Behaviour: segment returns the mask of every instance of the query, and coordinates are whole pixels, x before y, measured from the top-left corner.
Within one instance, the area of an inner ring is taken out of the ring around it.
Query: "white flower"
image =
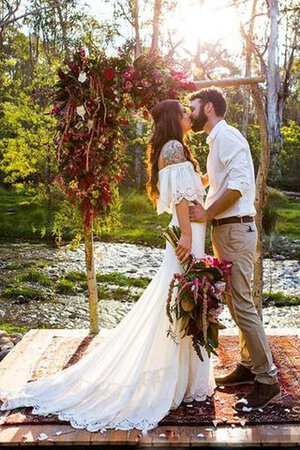
[[[85,113],[86,113],[85,109],[83,105],[82,105],[76,108],[76,110],[78,115],[84,120]]]
[[[86,81],[87,77],[86,73],[82,71],[83,72],[80,72],[78,79],[79,82],[84,83]]]
[[[93,127],[94,123],[94,121],[92,120],[88,120],[88,131],[90,132]]]
[[[46,440],[48,439],[48,435],[44,433],[40,433],[40,434],[37,438],[37,440],[43,440],[41,441]]]

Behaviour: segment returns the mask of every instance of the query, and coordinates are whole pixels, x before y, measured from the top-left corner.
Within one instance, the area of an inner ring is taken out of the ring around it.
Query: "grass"
[[[153,206],[147,197],[145,192],[141,192],[131,188],[122,188],[120,192],[122,203],[121,214],[122,212],[122,228],[112,232],[103,232],[100,238],[105,241],[116,242],[126,242],[161,247],[165,246],[161,231],[162,228],[166,228],[172,217],[165,213],[158,216]],[[41,230],[46,221],[46,207],[37,203],[32,203],[31,199],[29,195],[17,193],[12,190],[0,188],[0,208],[1,238],[7,240],[19,238],[30,240],[41,240],[40,232],[34,232],[34,229]],[[275,208],[279,216],[276,227],[276,232],[281,235],[300,239],[300,202],[295,200],[287,200],[280,191],[273,190],[270,196],[273,208]],[[50,229],[46,229],[46,236],[50,235]],[[9,210],[16,211],[12,214],[9,214]],[[209,245],[209,233],[207,233],[208,239],[207,245]]]
[[[36,267],[32,267],[27,270],[21,273],[16,276],[17,280],[20,281],[36,282],[44,286],[51,286],[53,283],[51,279],[48,275],[41,273]]]
[[[34,287],[31,287],[20,285],[16,286],[14,286],[6,288],[1,291],[1,297],[8,299],[18,299],[19,296],[23,296],[25,299],[34,300],[45,300],[49,299],[49,295],[42,289]]]
[[[23,334],[30,330],[32,328],[29,326],[18,326],[8,323],[0,323],[0,330],[5,331],[10,335],[10,334],[15,333],[21,333]]]
[[[159,247],[164,246],[164,239],[161,233],[161,228],[166,228],[171,218],[171,216],[165,213],[161,215],[157,215],[154,207],[144,192],[141,192],[134,189],[123,189],[121,192],[122,206],[121,210],[122,214],[122,220],[123,226],[118,231],[116,236],[116,232],[107,232],[102,234],[101,238],[107,241],[130,242],[130,243],[141,244]]]
[[[151,280],[147,277],[141,277],[137,278],[129,277],[123,273],[113,272],[114,273],[102,274],[97,274],[97,281],[101,282],[102,283],[108,283],[115,284],[121,286],[135,287],[142,288],[146,288],[150,281]]]
[[[33,266],[36,264],[33,262],[27,261],[29,262],[24,261],[21,263],[15,262],[11,262],[7,263],[5,267],[3,268],[6,270],[18,270]]]
[[[133,294],[130,288],[118,287],[115,289],[111,287],[103,285],[99,285],[101,286],[98,286],[98,296],[99,300],[118,300],[133,301],[137,300],[140,296],[139,294]]]
[[[284,205],[279,207],[277,211],[279,218],[277,223],[276,230],[278,234],[290,237],[296,239],[300,239],[300,201],[290,200]]]
[[[298,296],[293,295],[289,294],[283,294],[285,293],[278,291],[280,292],[264,292],[263,295],[263,302],[264,306],[268,306],[269,303],[273,304],[276,306],[295,306],[300,305],[300,297]]]
[[[84,281],[86,280],[86,274],[87,273],[83,272],[72,271],[65,275],[65,279],[75,282]]]
[[[76,291],[76,283],[67,279],[63,278],[64,279],[59,280],[57,284],[57,292],[64,295],[73,295]]]
[[[30,240],[40,240],[40,234],[34,230],[40,230],[46,222],[47,212],[45,206],[35,202],[32,202],[31,196],[25,193],[18,193],[12,189],[8,189],[0,188],[0,211],[1,233],[1,238],[10,239],[16,239],[20,238]]]

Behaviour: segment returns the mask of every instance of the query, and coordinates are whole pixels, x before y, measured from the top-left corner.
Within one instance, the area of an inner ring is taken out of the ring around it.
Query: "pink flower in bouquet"
[[[131,81],[135,79],[135,74],[134,70],[131,70],[129,69],[127,70],[122,74],[123,78],[127,81]]]
[[[60,108],[57,106],[56,106],[51,110],[50,114],[52,115],[56,115],[60,112]]]
[[[79,48],[78,52],[82,58],[85,58],[86,54],[85,50],[81,47],[82,48]]]
[[[133,87],[133,83],[130,81],[126,81],[124,85],[124,90],[125,92],[129,92]]]
[[[146,88],[150,87],[151,85],[151,84],[148,80],[144,79],[141,80],[141,85]]]

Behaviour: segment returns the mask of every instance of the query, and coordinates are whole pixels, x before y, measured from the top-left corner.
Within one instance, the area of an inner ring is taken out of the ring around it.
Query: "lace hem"
[[[126,419],[120,421],[98,422],[89,422],[84,419],[76,418],[74,414],[68,413],[63,411],[51,412],[48,406],[39,400],[39,404],[36,403],[34,398],[20,392],[19,397],[10,398],[11,394],[9,391],[0,391],[0,398],[3,402],[0,406],[0,411],[14,409],[18,407],[33,407],[31,413],[35,415],[46,416],[57,416],[59,420],[68,421],[73,428],[78,429],[86,429],[91,432],[99,432],[103,433],[109,429],[124,430],[138,429],[145,432],[157,427],[159,422],[162,418],[156,422],[152,422],[146,419],[143,419],[137,422],[133,422]],[[205,393],[202,389],[201,394],[197,392],[184,397],[183,402],[188,403],[195,401],[201,402],[212,396],[214,392],[213,388],[210,392],[209,390]],[[173,402],[170,410],[177,409],[180,405]]]
[[[69,421],[71,426],[76,429],[86,429],[91,432],[99,432],[103,433],[109,429],[124,430],[129,430],[135,428],[144,431],[150,430],[158,426],[158,422],[151,422],[146,419],[137,422],[133,422],[126,419],[120,421],[98,422],[90,422],[82,418],[82,419],[75,417],[75,415],[63,411],[51,412],[43,402],[36,404],[34,398],[24,395],[13,399],[9,399],[9,392],[4,392],[0,391],[0,399],[5,398],[4,402],[0,407],[0,411],[14,409],[18,407],[33,407],[31,413],[35,415],[46,416],[57,416],[59,420],[65,421]]]
[[[175,191],[177,192],[172,195],[172,200],[175,205],[181,202],[183,198],[184,199],[187,199],[185,200],[190,201],[199,200],[199,194],[196,190],[192,188],[189,188],[184,191],[185,192],[179,191]]]

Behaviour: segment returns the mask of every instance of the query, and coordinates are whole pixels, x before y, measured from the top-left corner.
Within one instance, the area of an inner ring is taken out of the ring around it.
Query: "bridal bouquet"
[[[232,263],[225,260],[220,261],[216,258],[208,256],[204,258],[197,259],[194,255],[190,255],[189,260],[183,266],[183,274],[175,273],[170,284],[166,308],[166,311],[171,324],[167,331],[167,335],[172,337],[176,342],[176,334],[172,326],[174,323],[174,318],[178,320],[182,318],[180,333],[183,332],[182,338],[188,335],[192,337],[193,346],[199,358],[203,361],[203,357],[201,351],[201,347],[205,348],[209,356],[213,353],[217,354],[215,349],[218,347],[218,330],[226,328],[219,320],[219,316],[223,309],[224,305],[223,297],[229,288],[229,279],[231,272]],[[167,229],[163,234],[175,249],[180,238],[180,227],[173,226]],[[173,293],[175,288],[177,288],[177,292],[174,299]]]

